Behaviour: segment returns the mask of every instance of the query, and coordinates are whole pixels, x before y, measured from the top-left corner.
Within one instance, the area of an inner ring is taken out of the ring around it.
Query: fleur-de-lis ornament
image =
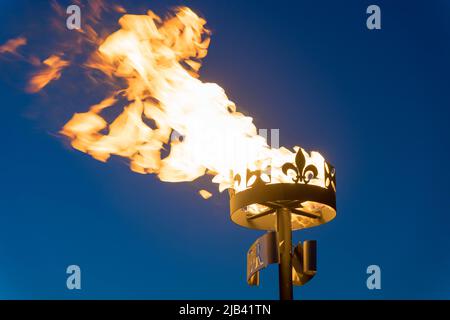
[[[299,149],[296,155],[295,160],[295,164],[291,163],[286,163],[282,166],[282,170],[285,175],[288,175],[288,172],[291,170],[295,172],[296,176],[292,179],[294,183],[303,183],[308,184],[311,180],[316,178],[318,174],[318,170],[315,165],[311,164],[305,167],[306,163],[305,156],[302,149]],[[308,154],[309,157],[309,153]]]
[[[267,184],[262,178],[262,176],[264,173],[264,172],[260,170],[256,170],[252,171],[248,169],[247,168],[246,179],[246,183],[247,187],[256,187],[261,186]],[[252,177],[255,177],[255,180],[251,183],[249,183]],[[270,175],[268,175],[269,179],[270,181]]]
[[[270,183],[271,177],[270,173],[266,173],[271,171],[270,170],[270,166],[263,171],[261,170],[253,170],[247,169],[246,174],[245,185],[247,188],[252,187],[256,187],[264,185],[268,183]],[[239,186],[242,182],[242,178],[240,174],[236,174],[233,179],[235,184]],[[262,177],[264,175],[270,180],[268,181],[264,181]],[[254,176],[256,178],[252,181],[251,181]]]
[[[328,189],[331,184],[331,186],[335,192],[336,190],[336,181],[335,168],[326,162],[324,163],[325,181],[325,187]]]

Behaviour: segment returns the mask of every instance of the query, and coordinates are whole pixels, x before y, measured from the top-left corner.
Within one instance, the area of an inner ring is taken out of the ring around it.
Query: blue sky
[[[213,33],[210,49],[201,71],[202,80],[220,83],[241,111],[252,116],[258,128],[280,128],[280,144],[287,146],[300,145],[307,149],[320,151],[337,169],[337,218],[327,225],[294,233],[294,240],[313,239],[318,240],[318,274],[309,284],[294,290],[295,297],[301,299],[393,299],[450,298],[450,186],[449,153],[450,140],[450,6],[447,1],[281,1],[133,1],[131,13],[143,13],[149,8],[162,15],[175,5],[187,5],[206,18]],[[0,299],[54,298],[59,299],[97,298],[128,299],[278,299],[277,267],[272,266],[261,274],[261,287],[248,287],[245,280],[245,255],[248,248],[261,233],[234,225],[229,218],[226,192],[205,202],[196,192],[206,179],[193,183],[170,184],[161,182],[155,177],[132,173],[122,159],[114,159],[104,164],[70,148],[57,132],[75,110],[82,112],[92,101],[85,101],[83,83],[74,83],[71,94],[61,95],[56,84],[51,84],[40,96],[23,93],[28,68],[19,62],[2,59],[0,65],[1,126],[0,243]],[[50,11],[47,1],[2,0],[0,14],[0,43],[31,29],[38,34],[35,43],[51,41],[44,22]],[[78,264],[82,271],[82,291],[66,290],[66,266]],[[366,288],[366,267],[372,264],[380,265],[382,273],[382,290],[371,291]],[[382,13],[382,30],[370,31],[366,28],[366,7],[378,3]]]

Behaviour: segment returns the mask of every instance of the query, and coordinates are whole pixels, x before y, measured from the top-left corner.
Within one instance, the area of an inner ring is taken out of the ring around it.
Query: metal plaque
[[[268,232],[254,242],[248,251],[247,256],[247,281],[249,285],[259,285],[259,271],[264,268],[273,263],[278,263],[278,250],[276,236],[276,232]]]
[[[316,264],[317,249],[316,240],[307,240],[302,243],[304,244],[299,243],[293,250],[292,265],[293,267],[292,272],[293,284],[297,286],[304,285],[314,277],[317,271],[317,262]]]

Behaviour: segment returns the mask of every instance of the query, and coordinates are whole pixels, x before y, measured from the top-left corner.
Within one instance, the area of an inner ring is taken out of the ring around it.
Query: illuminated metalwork
[[[288,182],[278,183],[272,183],[270,167],[263,171],[259,170],[253,171],[247,170],[245,185],[239,192],[230,188],[230,213],[232,221],[239,225],[249,228],[270,231],[253,244],[248,253],[247,280],[250,285],[257,285],[259,281],[259,271],[271,263],[279,263],[279,271],[280,299],[287,300],[292,299],[292,285],[303,285],[316,274],[316,241],[305,241],[292,248],[292,242],[291,235],[292,231],[320,225],[332,220],[336,215],[336,177],[334,167],[325,161],[314,163],[310,161],[311,155],[300,148],[296,152],[294,163],[285,163],[281,169],[283,174],[290,178]],[[235,175],[236,185],[242,185],[243,181],[241,175]],[[269,178],[263,179],[264,174]]]

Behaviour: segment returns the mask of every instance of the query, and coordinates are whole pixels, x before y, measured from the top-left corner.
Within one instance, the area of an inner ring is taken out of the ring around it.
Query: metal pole
[[[292,243],[291,216],[291,210],[287,208],[281,208],[277,210],[277,233],[280,259],[279,264],[279,284],[280,300],[293,300],[292,268],[292,257],[291,253]]]

